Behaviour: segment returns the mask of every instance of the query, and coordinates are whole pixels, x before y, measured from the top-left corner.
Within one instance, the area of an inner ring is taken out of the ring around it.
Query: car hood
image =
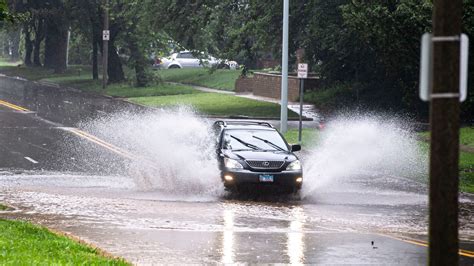
[[[249,160],[256,160],[263,161],[261,160],[270,161],[293,161],[297,159],[297,158],[293,153],[289,152],[276,151],[272,152],[273,151],[257,151],[259,150],[251,151],[239,151],[223,150],[223,154],[227,157],[232,159]]]

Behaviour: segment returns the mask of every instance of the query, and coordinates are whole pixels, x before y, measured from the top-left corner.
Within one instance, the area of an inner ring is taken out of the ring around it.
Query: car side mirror
[[[294,152],[302,150],[301,149],[301,145],[297,144],[291,146],[291,151]]]

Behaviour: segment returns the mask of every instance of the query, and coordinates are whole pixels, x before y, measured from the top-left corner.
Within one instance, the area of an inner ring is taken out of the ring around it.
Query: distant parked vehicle
[[[156,59],[153,65],[154,67],[164,69],[192,68],[197,68],[207,66],[209,67],[216,66],[219,68],[228,69],[236,69],[238,66],[237,62],[228,60],[218,59],[214,57],[210,56],[208,58],[200,59],[194,56],[192,52],[188,51],[181,51],[183,52],[172,53],[169,57],[159,58]]]

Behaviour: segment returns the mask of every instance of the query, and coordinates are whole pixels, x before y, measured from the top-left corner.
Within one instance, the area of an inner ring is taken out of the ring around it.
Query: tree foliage
[[[364,0],[291,0],[290,5],[290,68],[294,66],[296,49],[305,49],[305,60],[321,78],[322,88],[335,91],[325,95],[337,95],[339,104],[354,104],[397,111],[406,110],[425,116],[428,109],[417,97],[419,65],[419,47],[421,34],[431,31],[432,0],[386,0],[382,1]],[[166,55],[170,49],[180,50],[185,49],[193,51],[198,55],[213,55],[217,57],[235,60],[251,68],[255,67],[259,59],[269,56],[278,61],[281,53],[282,17],[283,1],[259,0],[109,0],[111,39],[109,43],[109,72],[110,82],[121,82],[125,80],[124,64],[133,70],[136,86],[146,86],[150,80],[149,68],[152,55]],[[47,52],[64,38],[64,30],[52,35],[62,37],[48,44],[55,25],[66,25],[71,28],[73,54],[86,58],[77,62],[93,62],[93,78],[98,78],[98,57],[102,50],[101,34],[103,27],[103,16],[105,8],[102,0],[46,0],[42,1],[26,0],[9,0],[9,4],[14,6],[18,12],[28,14],[23,29],[25,51],[33,54],[32,65],[40,65],[36,51],[44,50],[45,63],[47,67]],[[474,29],[474,0],[464,0],[464,31],[472,37]],[[469,99],[463,106],[464,117],[474,112],[473,90]],[[470,60],[470,87],[473,83],[474,61]],[[1,14],[5,14],[5,5],[0,4]],[[54,10],[62,10],[61,14],[56,14]],[[471,45],[471,60],[474,54]]]

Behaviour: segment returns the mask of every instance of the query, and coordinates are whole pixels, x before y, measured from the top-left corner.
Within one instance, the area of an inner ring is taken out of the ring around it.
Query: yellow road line
[[[1,100],[0,101],[0,105],[2,105],[9,108],[19,111],[31,111],[25,108],[8,102]]]
[[[120,148],[101,139],[88,133],[83,131],[76,128],[62,128],[62,129],[70,132],[80,137],[88,140],[109,150],[119,155],[129,159],[136,159],[138,158],[129,152]],[[3,100],[0,100],[0,105],[19,111],[30,112],[28,111],[31,111],[26,108],[7,102]],[[154,165],[150,163],[150,166]]]
[[[107,142],[95,136],[83,131],[76,128],[62,128],[76,135],[94,143],[103,147],[119,155],[131,160],[140,160],[143,166],[147,166],[154,169],[159,170],[155,165],[154,163],[150,161],[145,157],[137,156],[125,150]]]
[[[88,140],[105,148],[117,154],[129,159],[135,159],[136,157],[132,154],[118,147],[103,140],[99,139],[99,138],[81,130],[74,128],[62,128],[78,136]]]
[[[429,246],[428,242],[425,242],[425,241],[408,238],[403,238],[395,237],[390,235],[380,234],[383,236],[397,240],[408,243],[420,246],[427,247]],[[463,249],[459,249],[459,255],[465,256],[467,257],[474,258],[474,251],[465,250]]]

